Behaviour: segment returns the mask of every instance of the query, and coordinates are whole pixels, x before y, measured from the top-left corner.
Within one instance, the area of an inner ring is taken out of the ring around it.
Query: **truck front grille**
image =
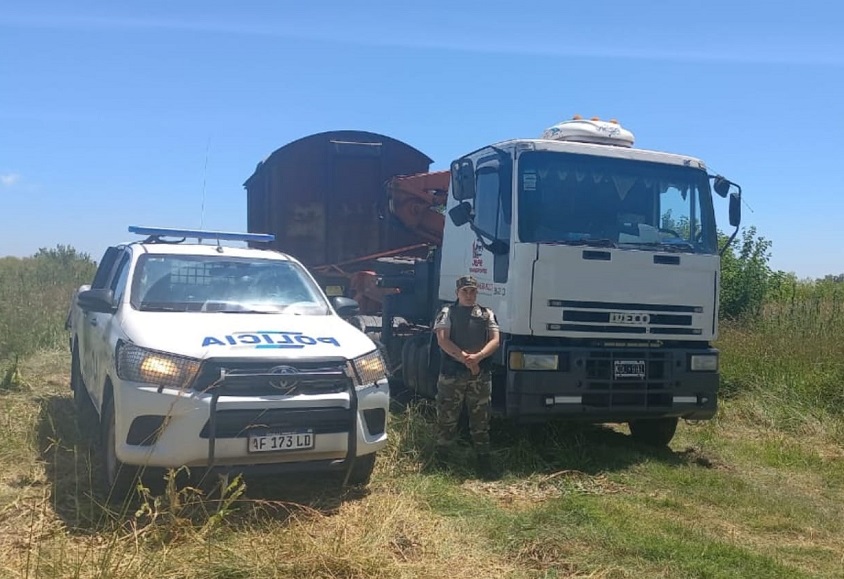
[[[575,367],[578,373],[583,372],[582,377],[584,388],[581,403],[585,406],[604,408],[633,406],[643,408],[670,408],[672,404],[672,362],[674,357],[668,352],[647,350],[619,351],[615,350],[605,351],[586,351],[584,356],[576,358]],[[644,362],[644,377],[616,377],[616,362],[622,364],[629,363],[636,364]]]
[[[601,302],[550,299],[547,305],[552,308],[562,308],[561,323],[547,323],[547,329],[553,331],[611,334],[675,335],[692,336],[702,334],[702,328],[694,326],[694,314],[703,313],[703,307],[690,305]]]

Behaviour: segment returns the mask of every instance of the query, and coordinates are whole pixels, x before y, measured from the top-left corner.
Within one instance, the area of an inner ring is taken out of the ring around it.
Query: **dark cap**
[[[473,287],[477,288],[478,285],[476,280],[473,276],[469,275],[467,276],[463,276],[457,279],[456,286],[458,290],[464,287]]]

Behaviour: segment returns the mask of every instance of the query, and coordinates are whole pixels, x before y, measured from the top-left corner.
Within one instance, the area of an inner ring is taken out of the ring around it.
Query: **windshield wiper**
[[[695,252],[695,247],[691,243],[684,241],[679,242],[634,242],[624,243],[625,246],[631,246],[647,248],[652,248],[668,252]]]
[[[550,241],[541,241],[537,243],[548,245],[564,245],[579,246],[602,247],[608,247],[613,248],[618,247],[616,243],[609,239],[605,239],[584,239],[572,240]]]
[[[183,312],[187,311],[185,307],[172,305],[156,304],[142,304],[138,307],[140,311],[158,312]]]
[[[209,310],[208,313],[214,313],[237,314],[277,314],[281,312],[277,310],[265,310],[251,309],[245,308],[243,309],[233,309],[213,310]]]

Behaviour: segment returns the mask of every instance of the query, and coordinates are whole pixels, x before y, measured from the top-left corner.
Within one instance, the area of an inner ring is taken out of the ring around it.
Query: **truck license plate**
[[[646,376],[646,365],[644,360],[616,360],[614,363],[614,379],[644,379]]]
[[[272,452],[295,450],[305,450],[314,448],[314,436],[312,430],[307,430],[298,432],[269,434],[250,434],[248,440],[248,445],[247,449],[249,453]]]

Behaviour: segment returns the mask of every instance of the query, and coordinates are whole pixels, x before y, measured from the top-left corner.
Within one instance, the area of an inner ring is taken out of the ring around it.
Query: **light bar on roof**
[[[157,227],[129,226],[129,232],[141,235],[146,235],[154,237],[176,237],[213,240],[217,240],[253,242],[270,242],[275,240],[275,235],[269,234],[217,231],[193,229],[162,228]]]

